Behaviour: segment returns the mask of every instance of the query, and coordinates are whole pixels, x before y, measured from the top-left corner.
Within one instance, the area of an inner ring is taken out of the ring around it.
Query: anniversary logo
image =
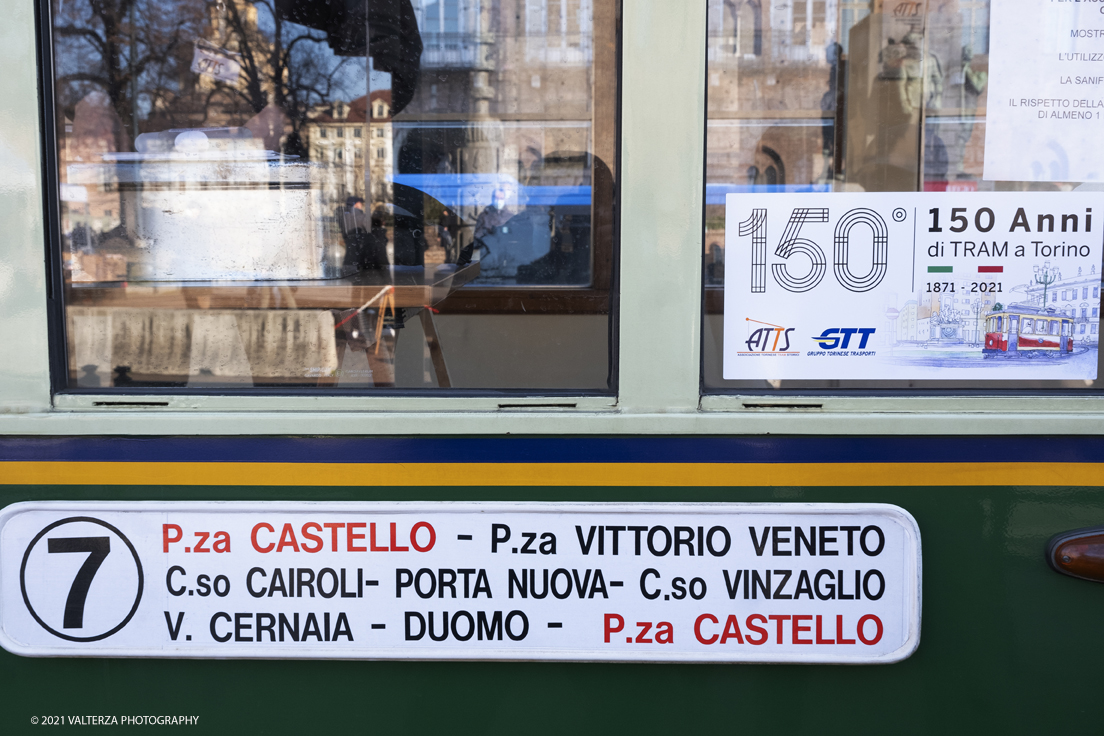
[[[726,203],[726,245],[724,378],[729,379],[1096,379],[1104,206],[1099,193],[1011,193],[933,193],[729,194]]]

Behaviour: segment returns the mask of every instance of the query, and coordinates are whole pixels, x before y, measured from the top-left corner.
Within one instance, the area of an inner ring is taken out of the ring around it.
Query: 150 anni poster
[[[727,379],[1096,379],[1104,207],[1099,193],[1008,193],[825,193],[729,194],[726,203],[726,259],[723,375]]]
[[[879,504],[207,503],[18,503],[0,511],[0,644],[13,653],[36,656],[231,657],[881,663],[904,659],[916,649],[920,627],[920,537],[914,519],[899,507]]]

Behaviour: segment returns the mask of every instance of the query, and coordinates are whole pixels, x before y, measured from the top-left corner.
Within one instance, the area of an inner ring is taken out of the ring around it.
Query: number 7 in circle
[[[63,621],[63,629],[83,628],[83,615],[87,596],[92,580],[106,557],[110,552],[110,537],[75,537],[71,538],[48,538],[48,553],[74,553],[85,552],[90,553],[78,571],[72,583],[66,602]]]

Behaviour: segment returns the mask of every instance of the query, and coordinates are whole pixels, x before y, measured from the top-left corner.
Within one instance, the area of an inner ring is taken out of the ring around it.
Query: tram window
[[[786,213],[828,208],[829,193],[899,192],[902,209],[916,192],[960,192],[953,206],[973,207],[986,193],[1095,191],[1099,184],[1052,180],[1063,164],[1042,162],[1034,181],[986,179],[986,134],[998,101],[990,100],[991,62],[989,0],[976,0],[977,13],[963,15],[955,4],[908,4],[908,10],[871,0],[787,4],[707,0],[707,34],[705,178],[703,238],[702,390],[706,393],[772,393],[802,391],[1053,389],[1068,390],[1104,389],[1104,381],[1049,379],[1046,372],[1102,376],[1098,332],[1077,329],[1074,349],[1060,360],[1032,366],[1038,381],[1002,378],[1016,372],[1017,361],[984,361],[985,336],[980,327],[1017,334],[1056,334],[1058,321],[997,316],[1003,310],[1073,316],[1088,326],[1099,321],[1101,262],[1098,250],[1071,269],[1038,257],[1033,277],[1012,276],[985,261],[939,265],[917,275],[910,288],[878,293],[878,303],[856,301],[854,324],[830,321],[816,327],[782,290],[805,294],[822,264],[825,284],[837,276],[840,263],[832,260],[834,215],[816,230],[809,224],[784,243]],[[915,377],[900,369],[882,371],[879,379],[844,379],[806,374],[794,367],[815,350],[844,349],[844,328],[869,331],[853,361],[864,360],[863,349],[918,368]],[[726,196],[753,197],[757,209],[777,197],[781,219],[760,231],[741,209],[741,220],[726,222]],[[787,357],[771,361],[738,357],[775,344],[760,337],[773,329],[788,337]],[[740,273],[741,289],[739,314],[726,314],[726,274]],[[826,255],[821,265],[795,244],[792,258],[781,253],[800,239],[815,238]],[[976,366],[989,379],[939,378],[942,367]],[[929,248],[952,240],[946,219],[935,224]],[[725,317],[730,320],[742,344],[726,349]],[[777,275],[783,261],[795,281],[785,286]],[[856,273],[875,269],[868,254]],[[773,366],[785,367],[776,377],[766,374]],[[726,255],[726,240],[741,250]],[[1083,148],[1071,139],[1067,151]],[[1061,220],[1047,232],[1059,233]]]
[[[1059,335],[1060,329],[1060,323],[1057,321],[1051,321],[1050,324],[1050,335]]]
[[[348,0],[334,3],[317,0],[136,0],[132,3],[50,0],[55,77],[50,80],[58,194],[56,285],[64,298],[53,328],[67,367],[57,384],[66,390],[227,389],[372,392],[398,388],[443,394],[451,389],[608,393],[613,390],[611,321],[618,93],[617,46],[620,0]]]

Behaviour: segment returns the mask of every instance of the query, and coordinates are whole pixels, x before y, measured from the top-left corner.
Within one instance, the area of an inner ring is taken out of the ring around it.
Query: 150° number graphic
[[[878,212],[868,208],[853,208],[840,217],[834,229],[833,240],[833,272],[840,285],[849,291],[858,293],[872,290],[882,282],[887,272],[889,234],[886,222]],[[820,284],[827,272],[827,259],[824,249],[816,242],[800,235],[805,224],[829,223],[829,208],[793,208],[774,254],[787,261],[794,255],[804,256],[809,265],[804,273],[795,273],[786,262],[771,264],[771,271],[776,282],[787,291],[798,293],[810,291]],[[765,293],[767,289],[767,232],[768,210],[764,208],[755,208],[748,219],[738,223],[738,234],[743,237],[752,236],[751,276],[751,293]],[[855,273],[852,268],[851,249],[852,231],[858,226],[868,229],[871,235],[872,256],[870,269],[864,274]],[[901,222],[907,214],[900,216],[905,211],[899,208],[892,214],[895,222]]]
[[[55,636],[69,641],[86,642],[102,640],[118,632],[132,619],[138,608],[143,593],[143,570],[136,549],[123,533],[111,524],[92,517],[70,517],[49,524],[34,537],[25,551],[20,571],[20,583],[23,599],[30,614],[41,626]]]

